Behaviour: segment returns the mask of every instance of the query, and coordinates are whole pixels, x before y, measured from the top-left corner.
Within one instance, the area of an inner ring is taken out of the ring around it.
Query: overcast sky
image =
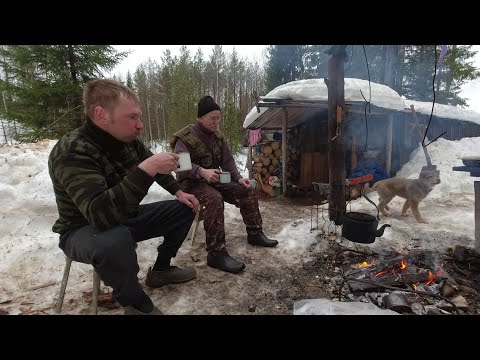
[[[182,45],[116,45],[115,47],[121,51],[126,51],[130,50],[133,52],[115,68],[110,75],[126,74],[127,70],[134,71],[139,64],[145,61],[149,58],[158,62],[166,49],[170,49],[173,55],[179,55],[179,50]],[[222,48],[229,53],[235,48],[240,57],[246,57],[253,61],[256,60],[263,65],[265,58],[267,45],[222,45]],[[471,81],[464,85],[461,96],[468,98],[469,109],[475,110],[480,113],[480,78],[479,80]],[[214,45],[186,45],[193,56],[200,46],[206,56],[210,55]],[[474,65],[480,70],[480,45],[474,45],[472,48],[478,52],[474,59]]]
[[[118,67],[112,71],[112,74],[122,73],[124,76],[127,72],[127,70],[134,71],[139,64],[145,61],[149,58],[158,62],[163,55],[166,49],[170,49],[173,56],[180,54],[180,47],[183,45],[117,45],[114,47],[121,51],[133,51],[129,56],[120,63]],[[261,64],[263,64],[263,53],[266,51],[267,45],[222,45],[222,49],[226,52],[231,53],[234,47],[241,58],[246,57],[252,61],[256,60]],[[205,57],[209,57],[215,45],[186,45],[193,57],[199,47],[202,48]]]

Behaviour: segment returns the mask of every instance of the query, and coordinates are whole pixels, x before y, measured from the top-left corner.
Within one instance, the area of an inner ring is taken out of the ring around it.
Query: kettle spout
[[[383,236],[385,228],[387,227],[391,227],[391,225],[389,224],[385,224],[375,232],[375,237],[379,237]]]

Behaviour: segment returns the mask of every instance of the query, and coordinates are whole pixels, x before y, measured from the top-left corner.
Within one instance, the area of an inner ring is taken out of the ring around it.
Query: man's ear
[[[103,124],[108,123],[108,115],[106,111],[103,107],[99,106],[96,106],[94,110],[94,112],[96,120]]]

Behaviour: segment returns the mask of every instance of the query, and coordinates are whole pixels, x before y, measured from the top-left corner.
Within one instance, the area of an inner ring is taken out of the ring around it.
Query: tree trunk
[[[0,118],[1,123],[4,134],[5,140],[5,144],[8,144],[7,132],[4,124],[3,119]],[[5,110],[6,115],[7,113],[7,107],[4,93],[2,91],[3,104],[4,102]]]
[[[68,51],[68,59],[71,77],[73,83],[77,88],[79,85],[77,69],[77,64],[76,66],[77,60],[74,51],[73,45],[67,45]],[[74,120],[78,128],[83,125],[83,119],[78,110],[74,110]],[[76,108],[81,105],[81,99],[74,94],[73,103],[73,108]]]
[[[157,131],[157,136],[158,142],[161,142],[162,137],[161,139],[160,127],[160,123],[158,110],[158,106],[159,105],[155,106],[155,115]],[[162,150],[163,148],[163,144],[161,144]]]
[[[147,113],[147,117],[149,128],[150,141],[149,142],[151,147],[153,144],[153,136],[151,120],[150,113],[150,104],[148,99],[147,97],[146,103]]]
[[[343,110],[345,105],[344,90],[344,65],[345,53],[344,49],[333,54],[328,63],[328,77],[329,81],[328,92],[328,120],[329,154],[328,160],[329,168],[329,181],[331,189],[331,197],[329,203],[329,219],[339,225],[343,225],[343,216],[346,210],[345,193],[345,182],[346,178],[345,167],[345,142],[342,135],[337,136],[337,128],[342,126],[342,122]]]
[[[385,69],[383,83],[393,89],[395,85],[395,73],[398,55],[398,45],[386,45],[386,50]]]
[[[4,124],[3,119],[0,118],[0,120],[1,124],[5,139],[5,144],[8,144],[8,141],[6,129]]]
[[[162,109],[163,115],[164,137],[165,142],[168,144],[167,127],[166,122],[165,107],[164,105],[166,104],[163,104]],[[175,149],[171,149],[172,152]]]
[[[395,90],[400,94],[398,95],[403,95],[403,80],[405,68],[405,45],[399,45],[398,48],[398,55],[397,59],[398,59],[396,68],[395,81],[395,86],[394,90]]]

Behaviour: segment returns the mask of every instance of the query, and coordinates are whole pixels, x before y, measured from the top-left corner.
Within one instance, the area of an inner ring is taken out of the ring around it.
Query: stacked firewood
[[[293,184],[295,184],[298,182],[300,173],[300,162],[301,158],[300,143],[300,136],[298,127],[290,129],[287,133],[287,164],[286,179]]]
[[[268,184],[268,181],[271,176],[276,176],[281,177],[280,171],[279,169],[281,161],[282,156],[281,143],[276,141],[269,141],[260,146],[260,151],[255,154],[253,158],[254,163],[253,166],[253,170],[254,178],[261,181],[263,185],[264,184]]]

